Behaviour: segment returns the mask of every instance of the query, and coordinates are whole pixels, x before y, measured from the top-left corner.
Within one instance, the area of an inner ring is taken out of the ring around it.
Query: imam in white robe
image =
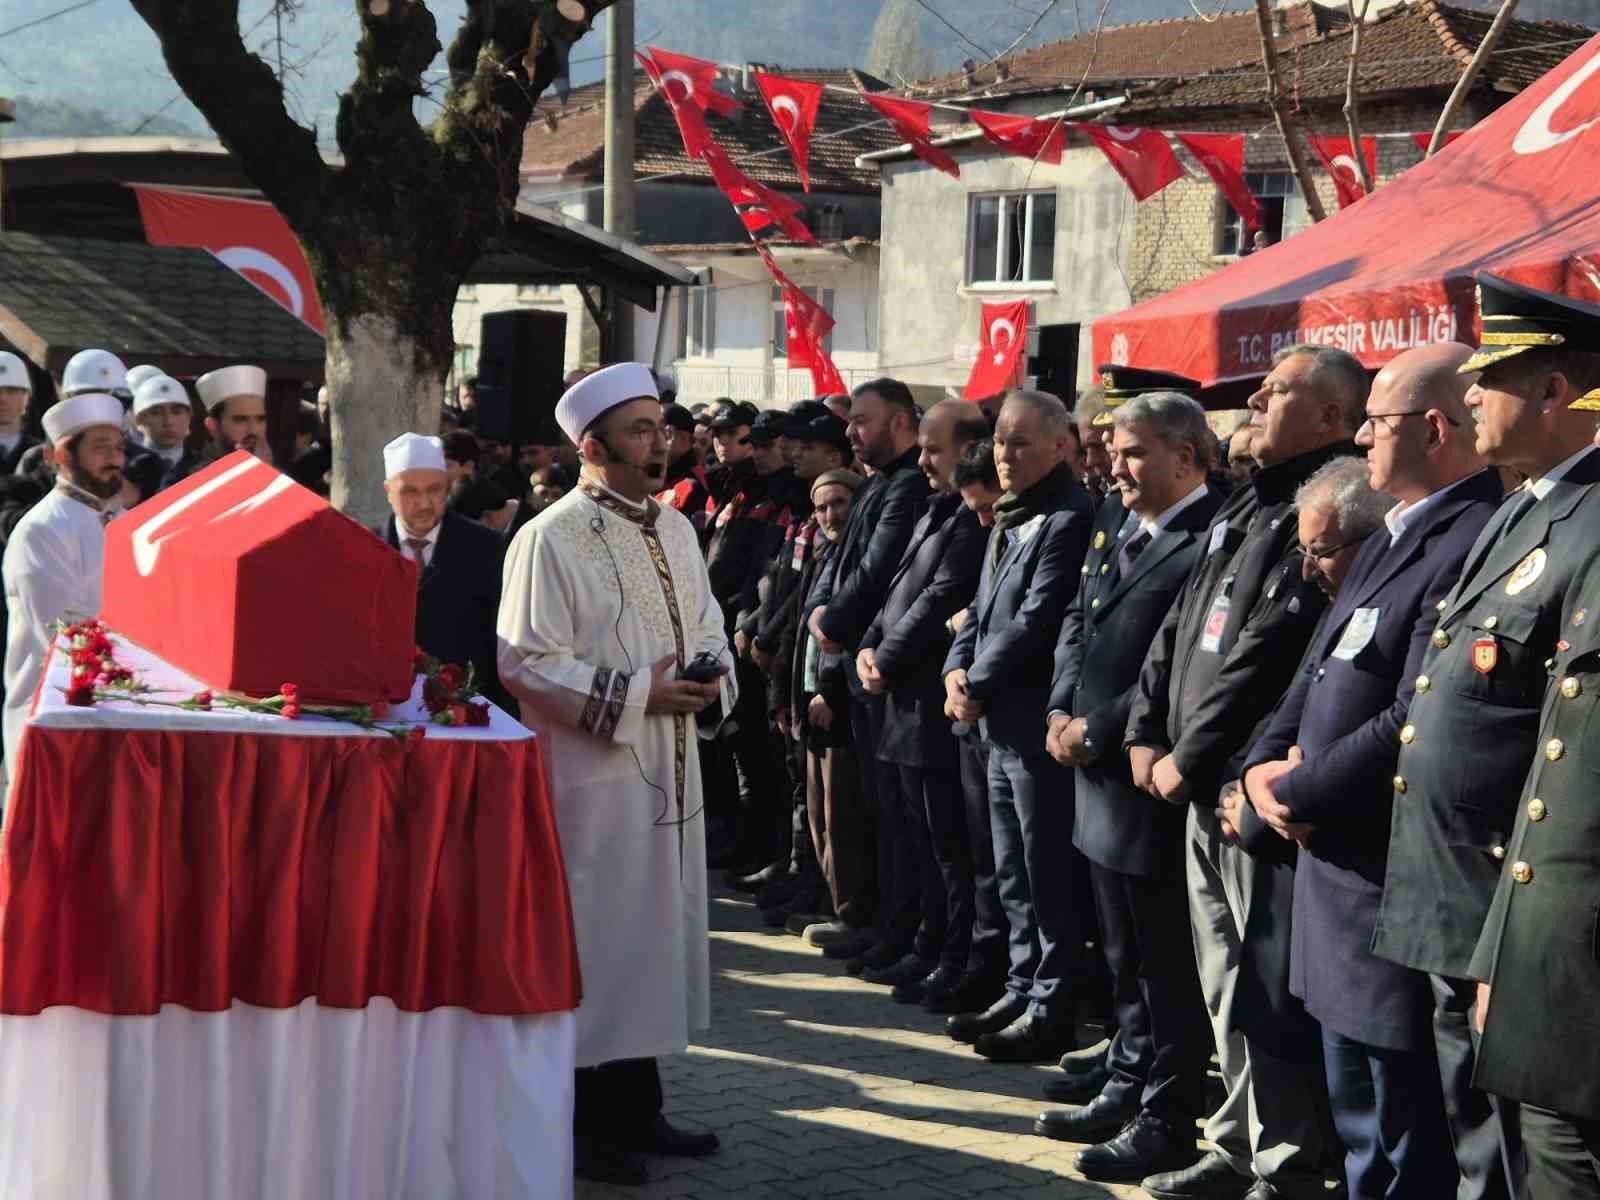
[[[4,752],[7,772],[14,780],[21,737],[54,635],[52,627],[58,620],[71,623],[100,614],[106,514],[94,506],[93,498],[61,481],[57,486],[22,518],[15,528],[4,552],[3,575],[8,617],[4,675],[6,692],[3,721]]]
[[[702,792],[694,717],[645,713],[653,666],[670,654],[681,666],[701,652],[715,653],[732,669],[721,612],[711,591],[696,533],[685,516],[652,500],[636,506],[585,476],[581,485],[537,516],[518,533],[507,554],[498,628],[500,678],[520,703],[522,721],[542,737],[573,906],[582,979],[576,1066],[685,1051],[691,1031],[709,1027],[708,917]]]

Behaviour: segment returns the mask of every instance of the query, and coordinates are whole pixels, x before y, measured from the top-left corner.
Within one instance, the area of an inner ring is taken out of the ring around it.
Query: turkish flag
[[[1432,140],[1431,132],[1415,133],[1411,135],[1412,139],[1422,153],[1426,154]],[[1447,131],[1443,142],[1446,148],[1464,135],[1468,131]]]
[[[980,349],[964,393],[966,400],[981,401],[1002,393],[1014,385],[1020,375],[1028,325],[1028,302],[1024,300],[1011,303],[983,304]]]
[[[1313,150],[1334,180],[1339,208],[1344,209],[1364,198],[1367,193],[1362,185],[1350,138],[1337,136],[1311,136],[1309,140]],[[1361,149],[1362,155],[1367,165],[1369,178],[1376,180],[1376,168],[1377,146],[1375,138],[1363,137]]]
[[[814,349],[813,357],[810,367],[815,394],[819,396],[838,395],[849,395],[849,389],[829,356],[818,344]]]
[[[673,113],[687,156],[692,159],[702,159],[712,139],[702,109],[694,104],[675,98],[683,92],[682,86],[667,87],[663,79],[662,72],[653,59],[641,52],[636,52],[636,58]]]
[[[861,91],[861,99],[887,119],[899,135],[909,143],[914,153],[924,161],[955,178],[960,178],[960,168],[949,154],[932,144],[929,139],[931,106],[921,102],[888,97]]]
[[[1201,134],[1175,133],[1174,135],[1206,172],[1252,233],[1262,228],[1262,216],[1259,203],[1250,191],[1244,176],[1245,137],[1241,134]]]
[[[1125,181],[1139,202],[1155,194],[1182,176],[1184,172],[1164,134],[1157,130],[1090,124],[1084,124],[1076,127],[1101,149],[1110,164]]]
[[[970,115],[988,141],[1011,154],[1051,164],[1060,164],[1065,144],[1065,125],[1058,119],[1038,119],[973,109]]]
[[[133,185],[149,244],[204,248],[319,333],[324,332],[324,316],[312,276],[299,243],[283,217],[269,202],[207,195],[139,185]]]
[[[789,148],[804,189],[809,192],[809,146],[824,88],[820,84],[754,71],[753,76],[774,122]]]
[[[805,208],[801,203],[746,176],[731,160],[723,149],[714,141],[709,141],[703,156],[718,187],[735,208],[748,231],[753,234],[770,226],[776,226],[792,240],[816,245],[815,237],[800,218]]]
[[[702,112],[711,111],[728,118],[741,111],[743,105],[714,89],[718,67],[716,63],[647,46],[645,52],[635,54],[642,60],[648,57],[656,71],[651,78],[674,106],[691,105]]]
[[[801,289],[785,278],[781,285],[785,317],[787,355],[791,367],[812,366],[822,352],[822,343],[836,324],[830,313]]]

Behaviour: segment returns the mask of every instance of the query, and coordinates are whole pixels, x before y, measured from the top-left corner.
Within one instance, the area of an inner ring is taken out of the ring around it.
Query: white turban
[[[405,471],[423,469],[444,472],[447,466],[441,439],[407,432],[387,444],[384,449],[385,480],[393,479]]]
[[[556,422],[575,445],[588,428],[606,412],[630,401],[644,398],[660,399],[653,372],[647,366],[637,363],[620,363],[594,372],[576,383],[563,394],[555,408]]]

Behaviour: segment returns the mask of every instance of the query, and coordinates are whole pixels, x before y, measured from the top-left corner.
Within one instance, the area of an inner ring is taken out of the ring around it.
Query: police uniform
[[[1485,1096],[1471,1086],[1475,1049],[1467,1026],[1477,986],[1469,976],[1472,958],[1504,863],[1518,795],[1538,742],[1539,714],[1551,661],[1563,636],[1561,605],[1600,528],[1600,450],[1587,446],[1508,496],[1466,557],[1460,581],[1444,600],[1417,677],[1407,723],[1399,730],[1390,843],[1382,903],[1372,946],[1376,955],[1431,976],[1436,1047],[1462,1182],[1461,1196],[1499,1197],[1515,1190],[1521,1164],[1513,1123],[1496,1116]],[[1481,275],[1480,290],[1484,321],[1483,351],[1462,367],[1467,372],[1533,348],[1560,344],[1576,332],[1600,329],[1600,310]]]
[[[1169,372],[1110,364],[1101,364],[1098,369],[1105,406],[1091,419],[1091,427],[1106,431],[1114,424],[1114,409],[1133,397],[1146,393],[1171,391],[1193,396],[1200,388],[1200,383],[1187,377]]]

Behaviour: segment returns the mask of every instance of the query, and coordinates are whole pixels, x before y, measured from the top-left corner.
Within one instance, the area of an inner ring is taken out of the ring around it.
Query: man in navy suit
[[[1424,977],[1372,954],[1389,845],[1393,775],[1418,672],[1438,618],[1438,605],[1455,585],[1468,551],[1502,498],[1501,482],[1474,448],[1473,424],[1464,403],[1469,379],[1457,371],[1471,350],[1449,343],[1411,350],[1392,361],[1375,379],[1356,444],[1365,448],[1369,484],[1400,502],[1384,516],[1385,525],[1361,545],[1292,688],[1249,757],[1240,825],[1247,842],[1260,834],[1302,846],[1295,869],[1289,987],[1322,1026],[1324,1061],[1334,1120],[1345,1148],[1345,1177],[1350,1197],[1451,1195],[1457,1178],[1431,1031],[1432,994]],[[1301,504],[1301,537],[1308,573],[1320,573],[1336,560],[1313,555],[1352,539],[1337,516],[1333,531],[1307,529],[1307,522],[1327,518],[1327,507]]]
[[[1215,441],[1199,403],[1177,392],[1158,392],[1130,399],[1114,410],[1111,455],[1115,498],[1133,518],[1132,529],[1121,537],[1097,531],[1057,646],[1046,746],[1057,761],[1076,770],[1075,844],[1088,860],[1106,959],[1111,972],[1117,1022],[1104,1075],[1062,1079],[1045,1091],[1051,1099],[1088,1100],[1082,1109],[1041,1113],[1035,1131],[1062,1140],[1092,1144],[1074,1164],[1090,1179],[1139,1179],[1195,1160],[1195,1122],[1202,1112],[1211,1038],[1193,956],[1183,860],[1184,811],[1135,787],[1122,741],[1145,653],[1206,543],[1207,529],[1225,497],[1206,483]]]
[[[1010,926],[1011,967],[1005,994],[982,1013],[955,1015],[947,1025],[954,1038],[973,1041],[978,1052],[996,1061],[1047,1061],[1074,1047],[1074,985],[1083,942],[1080,914],[1074,911],[1070,859],[1073,818],[1072,776],[1045,751],[1044,722],[1052,678],[1052,650],[1090,542],[1093,503],[1070,469],[1070,416],[1059,398],[1041,392],[1017,391],[1006,396],[994,436],[998,479],[1008,494],[997,505],[973,613],[961,629],[944,664],[947,714],[968,726],[978,722],[990,746],[989,787],[998,889]]]

